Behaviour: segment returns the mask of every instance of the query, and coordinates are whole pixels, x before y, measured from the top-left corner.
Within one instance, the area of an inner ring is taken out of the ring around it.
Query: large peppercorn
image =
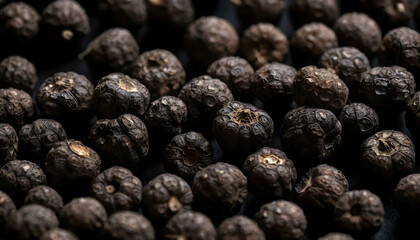
[[[292,190],[292,184],[296,181],[297,175],[296,170],[292,161],[288,159],[285,153],[278,149],[265,147],[247,157],[243,165],[242,170],[247,177],[250,185],[255,187],[259,191],[271,196],[279,197],[283,197]]]
[[[16,132],[12,126],[8,124],[4,123],[0,123],[0,167],[10,161],[15,160],[18,152],[18,136]]]
[[[118,25],[125,26],[139,26],[143,24],[147,20],[148,16],[147,11],[145,0],[132,0],[128,1],[108,0],[98,0],[98,11],[100,15],[104,17],[109,18]]]
[[[257,223],[245,216],[240,215],[227,218],[217,227],[217,239],[220,240],[240,239],[243,240],[265,240],[265,236],[263,231],[258,227]]]
[[[329,233],[317,239],[320,240],[355,240],[352,236],[347,234],[335,232],[331,232],[333,233]]]
[[[372,69],[364,74],[359,85],[359,94],[365,99],[365,103],[378,111],[395,112],[401,112],[405,110],[410,99],[415,93],[416,83],[412,74],[403,67],[395,66],[390,67],[376,67]]]
[[[239,38],[237,33],[233,26],[227,21],[221,18],[213,16],[201,17],[190,24],[185,35],[185,47],[188,54],[202,66],[207,66],[216,60],[222,57],[233,55],[237,52],[239,42]]]
[[[230,2],[234,4],[236,8],[240,21],[246,26],[257,23],[262,22],[270,22],[274,23],[279,19],[283,12],[285,7],[285,1],[283,0],[270,1],[260,0],[230,0]]]
[[[315,0],[317,1],[309,0],[293,0],[290,9],[292,14],[291,15],[295,24],[298,26],[312,22],[320,22],[330,26],[336,21],[340,14],[340,8],[336,0]]]
[[[93,84],[84,76],[74,72],[59,72],[46,79],[40,87],[36,96],[36,102],[42,114],[48,117],[56,119],[63,123],[87,122],[92,118],[93,114],[91,109],[91,105],[94,89]]]
[[[231,101],[224,105],[216,114],[216,116],[213,121],[213,134],[223,151],[232,155],[237,155],[240,162],[243,161],[240,157],[245,157],[261,148],[269,145],[274,131],[274,125],[273,121],[267,112],[258,108],[254,105],[237,101]]]
[[[261,207],[255,215],[255,219],[259,226],[264,232],[267,239],[299,240],[304,236],[307,226],[307,221],[303,211],[299,206],[291,202],[283,200],[278,200],[266,204]]]
[[[42,240],[79,240],[79,239],[75,234],[70,231],[64,229],[58,228],[54,228],[44,233],[39,239]]]
[[[339,120],[342,126],[342,133],[343,139],[347,138],[348,141],[352,141],[356,140],[358,142],[365,139],[373,134],[378,130],[379,126],[379,121],[378,116],[374,109],[371,108],[363,103],[352,103],[344,106],[339,116]]]
[[[341,142],[341,134],[342,128],[340,123],[331,111],[324,109],[310,108],[304,107],[300,107],[290,111],[285,115],[280,132],[281,143],[287,155],[293,159],[295,159],[304,165],[316,165],[319,163],[325,162],[333,158],[337,148]]]
[[[125,168],[117,166],[114,166],[104,171],[94,178],[91,188],[91,196],[95,198],[102,203],[108,214],[111,214],[118,211],[129,210],[137,211],[140,206],[140,204],[142,197],[142,190],[143,188],[140,179],[133,175],[131,171]]]
[[[135,79],[133,79],[128,76],[121,73],[112,73],[100,79],[94,90],[92,102],[94,111],[99,118],[116,118],[123,114],[130,113],[139,117],[143,117],[150,102],[150,95],[149,90]]]
[[[163,24],[168,25],[175,27],[186,27],[189,23],[193,21],[195,14],[195,10],[191,0],[165,0],[161,1],[151,0],[146,0],[149,14],[150,18],[159,22]]]
[[[288,48],[289,44],[286,36],[282,32],[281,30],[272,24],[266,23],[258,23],[251,26],[245,30],[242,36],[240,44],[240,49],[242,54],[250,63],[252,65],[256,68],[258,68],[268,63],[277,62],[285,62],[288,52]]]
[[[307,66],[302,68],[297,72],[293,82],[293,97],[298,106],[302,106],[303,105],[327,109],[333,111],[337,111],[342,109],[346,103],[348,99],[349,90],[345,83],[335,74],[325,69],[320,68],[320,69],[315,66]]]
[[[143,194],[143,210],[145,215],[152,219],[165,222],[171,218],[172,216],[181,211],[192,208],[193,194],[189,185],[185,180],[175,175],[167,173],[159,175],[153,179],[144,187]]]
[[[187,133],[176,135],[170,142],[166,147],[164,151],[165,167],[168,171],[172,172],[189,181],[191,181],[197,172],[211,164],[213,160],[213,149],[210,141],[209,141],[201,134],[197,132],[187,132]]]
[[[104,224],[101,230],[99,235],[99,239],[104,240],[113,240],[117,239],[122,240],[155,240],[155,231],[150,221],[140,214],[135,212],[127,211],[120,211],[111,215]]]
[[[44,185],[38,185],[29,190],[26,196],[24,201],[25,205],[28,204],[38,204],[48,208],[52,210],[58,215],[61,210],[63,206],[63,200],[61,196],[52,188],[48,186]]]
[[[401,179],[394,190],[393,195],[393,202],[401,214],[411,216],[417,216],[420,211],[420,188],[418,188],[420,181],[420,173],[411,174]]]
[[[149,147],[148,132],[145,125],[139,118],[131,114],[124,114],[115,119],[107,119],[97,120],[91,130],[89,136],[90,141],[93,147],[102,157],[106,166],[113,166],[118,165],[130,168],[136,169],[148,153],[149,151]]]
[[[16,207],[13,201],[8,194],[0,190],[0,234],[2,237],[7,228],[7,224],[10,220],[15,214],[16,210]]]
[[[8,57],[4,59],[0,62],[0,87],[5,88],[10,87],[26,91],[31,94],[34,89],[36,83],[38,79],[36,69],[34,65],[24,57],[14,55]]]
[[[379,230],[384,220],[384,208],[381,200],[379,197],[367,190],[353,190],[345,193],[340,197],[336,203],[334,213],[334,220],[336,225],[345,232],[357,236],[371,236]]]
[[[359,0],[362,4],[365,9],[375,16],[376,19],[381,22],[381,25],[385,28],[404,25],[408,24],[408,23],[411,18],[413,13],[412,0]]]
[[[334,24],[334,30],[337,35],[339,39],[340,45],[347,46],[353,46],[355,47],[369,56],[374,56],[380,47],[382,38],[382,33],[377,23],[371,18],[367,15],[363,13],[358,13],[354,12],[342,15]]]
[[[2,88],[0,91],[0,122],[9,124],[18,129],[28,122],[32,120],[35,114],[35,105],[30,95],[24,91],[13,88]]]
[[[156,49],[142,53],[132,65],[130,71],[130,75],[141,83],[145,85],[150,92],[152,99],[167,95],[176,95],[181,87],[185,84],[186,74],[181,63],[176,56],[169,51],[161,49]]]
[[[409,128],[411,132],[415,134],[420,133],[420,91],[415,93],[415,94],[408,103],[405,114],[405,118],[407,127]]]
[[[216,240],[217,233],[215,228],[213,224],[209,218],[205,215],[199,212],[195,212],[186,210],[188,211],[182,211],[174,215],[167,223],[162,230],[162,240],[172,240],[174,235],[180,239],[203,240]]]

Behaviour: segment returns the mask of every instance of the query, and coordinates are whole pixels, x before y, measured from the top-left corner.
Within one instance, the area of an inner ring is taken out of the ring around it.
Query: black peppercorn
[[[246,26],[257,23],[262,22],[269,22],[274,23],[279,19],[283,12],[285,8],[285,1],[283,0],[270,1],[260,0],[230,0],[230,2],[234,4],[236,8],[240,21]]]
[[[140,206],[140,204],[142,197],[142,190],[143,188],[140,179],[133,175],[131,171],[125,168],[117,166],[114,166],[104,171],[94,178],[91,188],[91,196],[97,199],[102,204],[109,214],[111,214],[118,211],[129,210],[137,211]]]
[[[264,111],[251,104],[239,102],[240,101],[230,101],[221,108],[216,114],[216,116],[213,121],[213,134],[223,151],[232,155],[236,155],[241,162],[244,162],[240,157],[245,157],[261,148],[269,145],[274,131],[274,124],[272,118]]]
[[[241,53],[247,61],[257,69],[265,64],[275,62],[284,62],[287,56],[289,44],[286,36],[282,32],[281,30],[272,24],[266,23],[260,23],[249,26],[244,32],[241,38],[240,47]]]
[[[193,21],[195,14],[195,10],[191,0],[146,0],[147,4],[148,11],[151,19],[155,20],[163,24],[172,26],[177,27],[186,27],[189,23]]]
[[[18,136],[16,132],[12,126],[8,124],[4,123],[0,123],[0,167],[9,162],[16,159],[16,158],[18,151]]]
[[[187,132],[187,133],[176,135],[170,142],[166,147],[164,153],[165,163],[165,167],[168,171],[172,172],[189,181],[191,181],[197,172],[211,164],[213,160],[213,149],[210,141],[209,141],[201,134],[197,132]]]
[[[148,16],[147,11],[146,4],[144,0],[132,0],[128,1],[108,0],[98,0],[98,9],[99,15],[109,19],[114,22],[118,25],[123,26],[139,26],[143,24],[147,20]]]
[[[377,113],[373,109],[366,105],[362,103],[350,103],[352,104],[345,105],[340,113],[339,120],[342,126],[342,133],[343,139],[347,139],[349,141],[355,141],[359,142],[365,139],[373,134],[378,130],[379,126],[379,121]]]
[[[263,231],[258,227],[257,223],[245,216],[240,215],[227,218],[217,227],[217,240],[228,240],[236,238],[236,239],[249,240],[265,240],[265,236]]]
[[[350,235],[342,233],[335,232],[329,233],[317,239],[320,240],[354,240],[354,238]]]
[[[28,122],[32,120],[35,114],[35,105],[30,95],[24,91],[13,88],[2,88],[0,91],[0,122],[9,124],[18,129]]]
[[[215,228],[213,224],[209,218],[205,215],[199,212],[195,212],[186,210],[179,212],[172,217],[167,223],[162,230],[162,240],[172,240],[174,236],[175,236],[181,239],[202,240],[216,240],[217,233]]]
[[[63,200],[61,196],[52,188],[48,186],[44,185],[38,185],[29,190],[25,198],[24,202],[25,206],[27,204],[38,204],[48,208],[52,210],[58,215],[61,210],[63,206]]]
[[[40,238],[40,240],[79,240],[79,238],[73,233],[67,230],[59,228],[54,228],[44,233]]]
[[[112,73],[100,79],[94,90],[92,102],[93,108],[99,118],[116,118],[125,113],[130,113],[139,117],[143,117],[150,102],[150,95],[149,90],[135,79],[133,79],[128,76],[121,73]]]
[[[339,39],[340,45],[347,46],[353,46],[363,52],[368,56],[374,56],[380,47],[382,38],[382,33],[377,23],[371,18],[367,14],[354,12],[342,15],[335,23],[333,28],[335,32]]]
[[[335,74],[325,69],[321,68],[320,69],[315,66],[307,66],[302,68],[297,72],[293,82],[293,96],[296,103],[299,107],[303,105],[327,109],[333,111],[337,111],[342,109],[346,103],[348,99],[349,90],[345,83]]]
[[[122,240],[155,240],[155,232],[152,225],[150,221],[140,214],[135,212],[127,211],[120,211],[111,215],[104,224],[101,230],[99,235],[99,239],[104,240],[113,240],[117,239]]]
[[[150,92],[152,99],[167,95],[176,95],[181,87],[185,84],[186,74],[181,63],[176,56],[169,51],[161,49],[155,49],[153,50],[142,53],[132,65],[130,71],[130,75],[146,86]]]
[[[16,210],[16,207],[13,201],[8,194],[0,190],[0,236],[3,236],[6,231],[7,227],[7,224],[10,220],[15,214]]]
[[[415,216],[420,212],[420,190],[418,187],[420,183],[420,174],[416,173],[415,174],[411,174],[401,179],[394,190],[393,195],[393,201],[398,210],[402,215]]]
[[[34,89],[35,85],[38,79],[36,69],[34,65],[24,57],[14,55],[8,57],[4,59],[0,62],[0,87],[5,88],[10,87],[26,91],[31,94]]]
[[[413,134],[415,134],[420,133],[420,91],[416,92],[409,102],[408,102],[405,114],[406,125]]]
[[[359,0],[364,8],[373,15],[374,15],[377,20],[381,22],[381,25],[385,28],[404,25],[408,24],[408,23],[411,18],[413,13],[412,0]]]
[[[143,194],[143,210],[145,215],[154,220],[162,220],[165,222],[178,212],[188,209],[189,210],[192,208],[193,194],[189,185],[185,180],[175,175],[167,173],[159,175],[153,179],[144,187]]]
[[[330,26],[336,21],[340,14],[340,8],[336,0],[319,0],[315,1],[309,0],[293,0],[290,8],[291,12],[291,16],[295,24],[298,26],[312,22],[320,22]]]
[[[349,233],[356,236],[371,236],[379,230],[384,220],[384,208],[381,200],[379,197],[367,190],[353,190],[345,193],[340,197],[336,203],[334,213],[334,220],[336,225],[346,233]]]
[[[255,219],[259,226],[264,232],[267,239],[272,239],[295,240],[301,239],[304,235],[307,227],[307,221],[303,211],[299,206],[291,202],[283,200],[278,200],[266,204],[261,207],[255,215]]]
[[[239,42],[239,38],[237,33],[233,26],[228,21],[218,17],[212,16],[207,17],[201,17],[190,24],[185,35],[185,47],[188,54],[201,65],[206,67],[216,60],[222,57],[233,55],[237,52]]]
[[[143,122],[137,117],[131,114],[124,114],[115,119],[107,119],[97,120],[91,130],[89,136],[90,141],[93,147],[102,157],[105,165],[112,166],[118,165],[129,168],[136,169],[148,153],[149,151],[149,147],[148,132]]]
[[[102,205],[98,201],[93,198],[89,197],[82,197],[80,198],[75,198],[68,203],[64,206],[60,213],[60,223],[62,227],[69,230],[73,232],[81,239],[97,239],[100,230],[102,229],[104,224],[107,220],[107,215],[106,211]]]
[[[280,136],[282,145],[287,155],[293,159],[299,160],[304,165],[316,165],[319,163],[325,162],[333,158],[337,148],[341,142],[341,134],[342,128],[340,123],[331,111],[324,109],[311,108],[303,107],[299,107],[288,112],[285,116],[280,131]]]
[[[48,117],[58,120],[62,123],[79,123],[88,122],[93,116],[93,112],[91,109],[91,105],[94,89],[93,84],[84,76],[74,72],[59,72],[46,79],[40,87],[36,96],[36,102],[42,114]]]
[[[278,149],[265,147],[247,157],[243,165],[242,170],[247,177],[250,185],[255,187],[259,191],[271,196],[279,197],[283,197],[292,190],[292,185],[296,181],[297,175],[296,170],[292,161],[288,159],[285,153]]]

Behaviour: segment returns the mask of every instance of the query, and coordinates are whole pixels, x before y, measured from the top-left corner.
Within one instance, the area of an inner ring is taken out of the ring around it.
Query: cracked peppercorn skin
[[[35,87],[35,85],[38,79],[36,69],[33,63],[32,63],[25,58],[17,55],[13,55],[3,59],[0,63],[0,87],[5,88],[10,87],[18,89],[23,90],[31,94]]]
[[[18,136],[14,128],[10,125],[6,123],[0,123],[0,167],[10,161],[15,160],[18,152],[18,143],[19,141]]]
[[[342,126],[342,133],[343,139],[361,141],[369,137],[377,131],[379,127],[379,119],[376,111],[371,108],[363,103],[352,103],[344,106],[339,116],[339,120]]]
[[[420,132],[420,91],[416,92],[409,102],[408,102],[405,115],[406,125],[410,130],[411,131],[416,134]]]
[[[420,192],[418,187],[420,183],[420,174],[416,173],[407,176],[401,179],[394,190],[393,195],[393,201],[400,214],[404,215],[413,216],[417,215],[420,211]]]
[[[109,0],[99,0],[98,3],[98,9],[99,15],[109,18],[117,24],[121,26],[140,26],[147,20],[148,16],[145,0],[133,0],[129,1]]]
[[[240,215],[234,216],[226,219],[221,223],[219,225],[216,230],[217,230],[217,240],[229,240],[233,239],[250,240],[265,240],[265,236],[263,231],[259,228],[257,223],[253,220],[245,216]]]
[[[3,234],[6,230],[7,224],[15,213],[16,209],[16,207],[13,201],[8,194],[0,190],[0,234]]]
[[[109,218],[105,222],[101,230],[99,235],[99,239],[104,240],[112,240],[116,239],[125,240],[155,240],[155,231],[150,221],[140,214],[135,212],[127,211],[119,211],[109,216]]]
[[[35,115],[35,105],[30,95],[24,91],[13,88],[5,88],[0,90],[0,122],[9,124],[15,128],[18,129],[31,120],[32,120]]]
[[[79,240],[79,238],[73,233],[67,230],[59,228],[54,228],[44,233],[40,238],[40,240],[58,240],[56,239],[65,240]]]
[[[147,5],[147,9],[149,13],[150,18],[162,24],[171,26],[179,28],[183,28],[187,26],[191,22],[192,22],[195,16],[195,10],[191,0],[146,0]]]
[[[46,185],[38,185],[29,190],[26,196],[24,201],[25,205],[30,204],[38,204],[48,208],[52,210],[58,215],[63,206],[63,200],[61,196],[52,188]]]
[[[282,14],[285,8],[285,1],[283,0],[270,1],[260,0],[230,0],[231,3],[235,5],[240,21],[246,26],[257,23],[262,22],[274,22],[278,20]]]
[[[167,240],[171,240],[175,236],[186,239],[195,240],[216,240],[217,234],[216,230],[213,224],[209,218],[205,215],[199,212],[195,212],[187,210],[186,211],[182,211],[176,214],[171,218],[169,220],[163,228],[162,231],[162,239]]]
[[[320,22],[330,26],[333,24],[340,15],[340,8],[336,0],[315,0],[317,1],[309,0],[294,0],[291,5],[290,8],[294,22],[296,24],[299,26],[307,23],[314,22]]]

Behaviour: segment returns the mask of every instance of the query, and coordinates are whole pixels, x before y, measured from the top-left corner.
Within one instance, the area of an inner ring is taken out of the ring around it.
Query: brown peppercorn
[[[54,228],[44,233],[40,238],[40,240],[79,240],[79,238],[73,233],[67,230],[59,228]]]
[[[2,88],[0,91],[0,122],[9,124],[15,128],[19,129],[25,124],[32,120],[35,114],[35,105],[30,95],[24,91],[13,88]]]
[[[167,223],[162,230],[162,240],[172,240],[174,236],[180,239],[203,240],[216,240],[216,230],[213,224],[209,218],[205,215],[199,212],[195,212],[186,210],[179,212],[172,217]]]
[[[104,224],[101,230],[99,235],[99,239],[104,240],[113,240],[117,239],[122,240],[155,240],[155,231],[150,221],[140,214],[136,212],[126,211],[120,211],[111,215]]]
[[[195,10],[193,4],[191,0],[146,0],[147,4],[147,8],[149,13],[150,18],[159,22],[163,24],[181,28],[186,27],[189,23],[193,21],[195,14]]]
[[[414,94],[414,95],[408,103],[405,114],[406,125],[413,134],[417,134],[420,133],[420,107],[419,109],[420,103],[420,91]]]
[[[250,240],[265,240],[265,236],[263,231],[259,228],[256,222],[252,220],[245,216],[240,215],[227,218],[217,227],[217,240],[229,240],[233,239]]]
[[[128,1],[108,0],[98,0],[98,9],[99,15],[110,19],[118,25],[123,26],[140,26],[147,20],[148,16],[145,0],[132,0]]]
[[[6,231],[7,227],[7,224],[10,220],[15,214],[16,210],[16,207],[13,201],[9,196],[9,195],[4,192],[0,190],[0,235],[3,236]]]
[[[289,43],[286,37],[281,30],[272,24],[268,23],[259,23],[249,26],[244,32],[242,36],[240,44],[240,48],[241,52],[244,57],[250,64],[256,68],[258,68],[268,63],[277,62],[285,62],[288,52]]]
[[[293,0],[290,8],[291,12],[291,16],[295,24],[298,26],[312,22],[320,22],[330,26],[336,21],[340,14],[340,8],[336,0],[319,0],[315,1],[311,0]]]
[[[15,160],[18,152],[18,140],[19,142],[18,136],[16,132],[12,126],[6,123],[0,123],[0,167],[10,161]]]
[[[48,208],[52,210],[58,215],[61,210],[63,206],[63,200],[61,196],[52,188],[48,186],[44,185],[38,185],[29,190],[25,198],[24,202],[25,206],[27,204],[38,204]]]
[[[401,179],[394,190],[393,195],[393,201],[398,210],[402,215],[415,216],[420,212],[420,190],[418,187],[420,183],[420,176],[419,172],[414,174],[411,174]]]
[[[7,57],[0,62],[0,87],[5,88],[10,87],[26,91],[30,94],[34,89],[36,83],[38,79],[36,69],[33,63],[32,63],[25,58],[20,56],[15,55]]]
[[[283,0],[270,1],[260,0],[230,0],[230,2],[234,4],[236,8],[240,21],[246,26],[257,23],[262,22],[269,22],[274,23],[279,19],[283,12],[285,8],[285,1]]]
[[[184,45],[188,54],[201,65],[206,67],[216,60],[222,57],[233,55],[237,52],[239,42],[239,38],[237,33],[233,26],[226,20],[215,16],[209,16],[207,17],[201,17],[190,24],[185,35],[185,43]]]
[[[378,116],[374,109],[371,108],[363,103],[352,103],[343,107],[343,108],[339,116],[339,120],[342,126],[342,132],[343,140],[345,139],[348,141],[355,141],[359,142],[369,137],[377,131],[379,127],[379,121]]]
[[[350,235],[342,233],[335,232],[329,233],[317,239],[320,240],[354,240],[354,238]]]
[[[365,9],[379,21],[384,28],[399,26],[408,24],[408,23],[412,16],[413,12],[412,0],[359,0],[362,4]]]

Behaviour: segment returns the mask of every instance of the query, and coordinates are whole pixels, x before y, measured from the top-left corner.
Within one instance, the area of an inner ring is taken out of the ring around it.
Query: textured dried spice
[[[341,134],[342,128],[340,123],[331,111],[324,109],[311,108],[303,107],[299,107],[288,112],[285,116],[280,131],[280,136],[282,145],[286,153],[291,159],[302,160],[304,165],[316,165],[319,163],[325,162],[333,158],[337,148],[341,142]]]
[[[30,121],[34,117],[35,113],[35,105],[30,95],[24,91],[13,88],[2,88],[0,91],[0,122],[9,124],[18,130],[22,126]]]
[[[226,104],[217,112],[213,122],[213,134],[223,151],[232,155],[245,156],[245,157],[261,148],[269,145],[274,131],[274,124],[272,118],[264,111],[251,104],[235,101],[231,101]]]
[[[329,233],[319,238],[318,240],[354,240],[354,238],[350,235],[342,233],[334,232],[330,233]]]
[[[288,159],[285,153],[278,149],[265,147],[247,157],[242,167],[243,172],[247,176],[249,184],[253,186],[260,191],[272,196],[279,197],[283,197],[284,195],[292,190],[292,185],[296,181],[297,173],[293,163],[290,159]]]
[[[292,13],[291,15],[294,21],[297,25],[301,25],[312,22],[319,22],[323,23],[327,25],[332,25],[340,15],[340,8],[336,0],[315,0],[317,1],[309,0],[296,0],[291,3],[290,9]]]
[[[123,114],[130,113],[140,117],[144,116],[151,99],[149,90],[135,79],[133,79],[128,76],[121,73],[112,73],[101,78],[95,88],[93,93],[92,102],[93,108],[98,117],[103,118],[116,118]]]
[[[34,89],[36,83],[38,79],[36,69],[34,65],[24,57],[14,55],[8,57],[4,59],[0,62],[0,87],[5,88],[10,87],[26,91],[31,94]]]
[[[292,85],[293,95],[295,101],[298,106],[303,106],[303,105],[327,109],[332,111],[336,111],[342,109],[348,100],[349,90],[345,83],[335,74],[325,69],[319,68],[315,66],[307,66],[302,68],[297,72]]]
[[[180,239],[203,240],[216,240],[216,230],[213,224],[209,218],[205,215],[199,212],[195,212],[186,210],[188,211],[182,211],[173,216],[166,224],[162,230],[162,239],[165,240]]]
[[[79,238],[73,233],[67,230],[59,228],[54,228],[44,233],[40,238],[40,240],[58,240],[56,239],[63,240],[78,240]]]
[[[349,138],[346,140],[354,140],[359,141],[364,139],[372,135],[378,130],[379,126],[379,121],[377,113],[371,108],[363,103],[352,103],[343,107],[343,108],[339,116],[339,120],[342,126],[343,133],[342,131],[343,138]]]
[[[370,12],[382,23],[383,23],[384,27],[388,27],[404,25],[408,24],[408,23],[412,16],[413,10],[412,4],[413,0],[359,0],[362,4],[364,8]]]
[[[0,167],[10,161],[15,160],[18,152],[18,143],[19,141],[17,133],[11,125],[4,123],[0,123]]]
[[[143,24],[147,20],[148,16],[145,0],[132,0],[128,1],[110,0],[99,0],[98,3],[98,11],[100,15],[109,18],[118,25],[127,26],[139,26]]]
[[[140,206],[140,204],[142,197],[142,190],[143,188],[140,179],[133,175],[131,171],[125,168],[118,166],[114,166],[104,171],[94,178],[91,188],[91,196],[95,198],[102,203],[108,214],[111,214],[118,211],[129,210],[137,211]]]
[[[323,212],[329,213],[333,212],[337,201],[344,193],[348,191],[348,182],[344,174],[336,168],[325,164],[322,164],[310,169],[305,173],[297,184],[295,188],[299,202],[307,207]]]
[[[282,32],[281,30],[272,24],[266,23],[260,23],[249,26],[244,32],[241,38],[240,47],[241,52],[244,57],[250,64],[256,68],[258,68],[268,63],[277,62],[284,62],[288,54],[288,48],[289,44],[286,36]]]
[[[6,229],[7,225],[7,224],[14,215],[16,210],[16,207],[13,201],[8,194],[0,190],[0,234],[4,233]]]
[[[259,228],[256,222],[252,220],[245,216],[240,215],[227,218],[217,227],[217,240],[229,240],[233,239],[252,240],[265,240],[265,235],[263,231]]]
[[[264,232],[267,239],[272,239],[295,240],[301,239],[304,235],[307,227],[307,221],[303,211],[299,206],[291,202],[283,200],[278,200],[266,204],[261,207],[255,215],[255,219],[259,226]]]
[[[401,179],[394,190],[393,195],[393,202],[397,208],[400,213],[404,215],[409,215],[416,216],[420,211],[420,190],[418,187],[420,183],[420,176],[419,172],[414,174],[411,174]]]
[[[246,26],[256,23],[263,22],[275,22],[279,19],[283,12],[285,8],[285,1],[283,0],[270,1],[260,0],[230,0],[231,3],[235,5],[240,21]]]
[[[179,212],[185,210],[189,210],[192,208],[193,194],[189,185],[185,180],[175,175],[167,173],[159,175],[153,179],[144,187],[143,194],[143,210],[148,217],[152,219],[167,221],[174,215]]]
[[[406,110],[405,117],[407,127],[415,134],[420,133],[420,91],[414,94],[414,95],[408,103]]]
[[[197,19],[189,25],[185,35],[184,45],[188,54],[202,66],[207,66],[217,59],[227,56],[234,55],[237,51],[239,43],[239,38],[237,33],[233,26],[227,21],[221,18],[214,16],[210,16],[206,17],[201,17]]]
[[[340,45],[347,46],[353,46],[355,47],[369,56],[374,56],[380,47],[382,38],[382,34],[381,30],[376,22],[366,14],[353,12],[354,13],[347,13],[341,16],[335,23],[333,28],[335,32],[339,39]]]
[[[106,119],[98,120],[93,126],[90,132],[89,137],[93,147],[102,157],[105,165],[113,166],[118,165],[134,169],[138,167],[141,162],[149,152],[149,140],[147,128],[139,118],[131,114],[124,114],[115,119]]]
[[[175,55],[169,51],[161,49],[156,49],[142,53],[132,65],[130,69],[130,75],[141,83],[145,85],[150,92],[152,99],[167,95],[176,95],[181,87],[185,84],[186,74],[181,63]]]
[[[30,204],[38,204],[48,208],[52,210],[58,215],[63,206],[63,200],[61,196],[52,188],[46,185],[38,185],[29,190],[25,198],[24,203],[25,205]]]
[[[112,240],[116,239],[125,240],[155,240],[155,232],[152,225],[150,221],[140,214],[135,212],[127,211],[121,211],[111,215],[104,224],[102,229],[98,237],[103,240]]]
[[[181,28],[186,27],[189,23],[193,21],[195,14],[195,10],[191,0],[146,0],[147,4],[147,9],[149,13],[151,19],[152,19],[163,24]]]
[[[379,230],[384,220],[384,208],[381,200],[379,197],[367,190],[355,190],[344,193],[338,200],[334,212],[334,220],[336,225],[345,232],[358,236],[371,236]]]
[[[175,136],[166,147],[164,151],[165,165],[165,169],[176,174],[185,179],[189,181],[193,179],[197,172],[211,164],[213,160],[213,149],[210,141],[209,141],[201,134],[197,132],[189,132]]]

